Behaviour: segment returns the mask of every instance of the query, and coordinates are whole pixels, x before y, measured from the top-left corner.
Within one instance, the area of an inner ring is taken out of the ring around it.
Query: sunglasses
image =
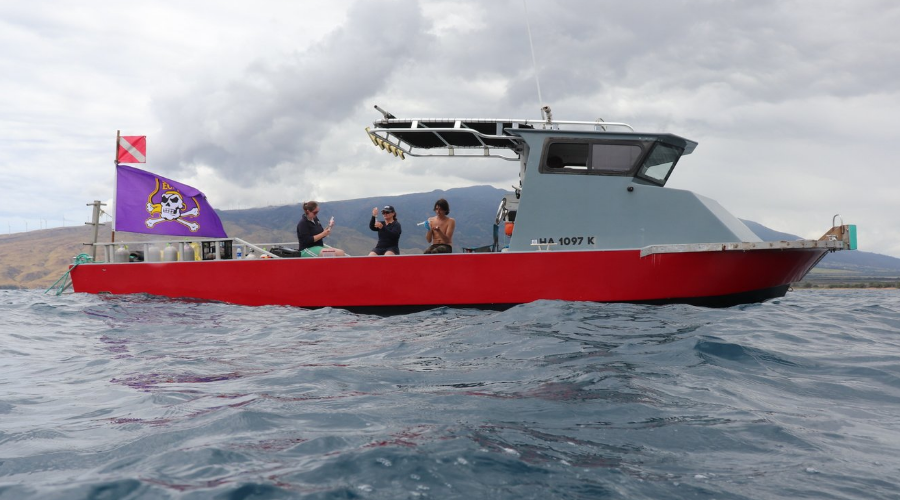
[[[319,210],[314,210],[316,211],[310,211],[313,215],[317,215],[319,212]]]

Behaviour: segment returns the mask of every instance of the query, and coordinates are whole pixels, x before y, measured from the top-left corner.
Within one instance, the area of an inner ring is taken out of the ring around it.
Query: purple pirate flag
[[[116,190],[114,229],[120,231],[164,235],[223,238],[227,237],[220,220],[202,192],[194,188],[127,165],[117,164],[117,185]]]

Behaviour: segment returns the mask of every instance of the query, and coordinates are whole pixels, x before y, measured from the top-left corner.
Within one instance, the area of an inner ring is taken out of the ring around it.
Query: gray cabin
[[[374,144],[399,156],[439,156],[463,158],[497,158],[519,163],[519,186],[514,195],[519,204],[511,210],[511,196],[502,204],[497,218],[513,224],[508,251],[638,249],[653,245],[753,242],[761,241],[752,231],[715,201],[688,191],[664,187],[681,157],[693,152],[698,143],[671,134],[637,133],[627,124],[604,122],[573,122],[497,119],[398,119],[385,112],[385,119],[374,122],[374,128],[367,130]]]

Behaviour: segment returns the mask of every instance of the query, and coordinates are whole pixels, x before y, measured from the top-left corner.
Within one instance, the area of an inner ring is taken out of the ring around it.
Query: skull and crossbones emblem
[[[160,191],[159,179],[157,179],[156,189],[148,196],[148,200],[146,208],[151,217],[144,222],[148,228],[152,228],[159,223],[175,221],[189,228],[191,232],[196,232],[200,227],[200,224],[183,219],[185,217],[197,217],[199,214],[199,208],[195,199],[193,199],[195,207],[186,211],[187,206],[183,195],[176,189],[164,181],[163,186],[166,190],[161,196],[159,203],[154,203],[152,198]],[[157,218],[153,217],[156,213],[160,216]]]

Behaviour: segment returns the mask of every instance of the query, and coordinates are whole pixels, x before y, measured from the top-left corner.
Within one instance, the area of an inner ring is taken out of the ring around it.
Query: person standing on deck
[[[436,215],[428,219],[428,223],[426,239],[431,245],[425,250],[424,254],[452,253],[452,238],[455,228],[455,219],[448,217],[450,210],[448,202],[442,198],[435,202],[434,209]]]

